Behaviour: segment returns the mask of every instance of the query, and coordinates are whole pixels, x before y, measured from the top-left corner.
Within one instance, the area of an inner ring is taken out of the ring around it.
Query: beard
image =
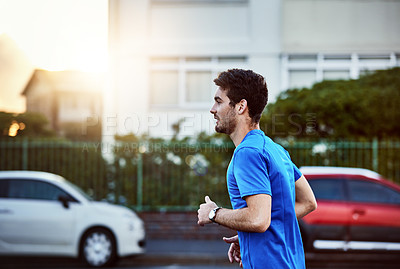
[[[218,117],[219,120],[215,127],[215,131],[219,133],[223,133],[229,135],[234,132],[235,128],[236,130],[237,122],[235,115],[236,117],[234,110],[230,110],[226,116],[224,118],[226,119],[222,120]]]

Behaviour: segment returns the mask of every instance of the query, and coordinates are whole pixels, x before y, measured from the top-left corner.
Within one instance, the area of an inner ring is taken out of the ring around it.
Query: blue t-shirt
[[[244,197],[259,194],[267,194],[272,197],[271,214],[271,222],[269,227],[264,233],[238,232],[242,260],[244,269],[286,268],[297,269],[305,268],[305,262],[303,246],[295,210],[295,181],[301,177],[301,173],[291,160],[288,152],[279,145],[275,143],[260,130],[256,129],[249,132],[235,150],[227,171],[227,184],[233,210],[247,207]]]

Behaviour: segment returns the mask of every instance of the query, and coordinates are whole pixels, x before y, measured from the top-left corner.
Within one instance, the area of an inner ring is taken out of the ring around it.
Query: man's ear
[[[237,108],[238,114],[243,114],[247,108],[247,100],[243,99],[241,101],[237,103]]]

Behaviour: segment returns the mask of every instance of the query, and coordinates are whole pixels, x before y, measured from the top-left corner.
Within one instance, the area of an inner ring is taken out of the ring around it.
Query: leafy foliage
[[[115,170],[125,178],[120,178],[118,189],[121,189],[121,193],[130,194],[123,199],[129,204],[137,204],[138,198],[142,200],[143,205],[150,205],[154,208],[161,206],[195,207],[204,200],[206,194],[216,198],[220,205],[229,206],[225,180],[225,173],[234,149],[233,144],[223,136],[218,134],[211,136],[201,133],[195,137],[185,137],[179,140],[176,134],[171,140],[144,136],[138,137],[132,134],[116,137],[118,144],[114,151],[114,160],[113,165]],[[141,193],[146,194],[140,198]],[[178,125],[175,131],[179,131]]]
[[[365,75],[356,80],[350,80],[324,81],[313,85],[311,89],[306,88],[300,89],[291,89],[280,94],[275,103],[268,105],[260,124],[270,137],[291,137],[313,139],[317,138],[350,139],[370,139],[374,137],[381,138],[394,138],[400,135],[400,126],[398,122],[400,118],[400,112],[398,108],[400,104],[400,68],[394,68],[389,70],[383,70]]]
[[[89,125],[85,122],[68,122],[60,124],[60,129],[62,130],[63,136],[68,139],[74,141],[101,141],[102,124],[99,122],[93,125]]]
[[[33,137],[50,137],[56,135],[53,131],[48,128],[48,122],[47,118],[43,115],[38,113],[29,113],[15,114],[3,112],[0,112],[0,137],[8,137],[10,128],[13,124],[17,125],[16,135],[20,136]]]

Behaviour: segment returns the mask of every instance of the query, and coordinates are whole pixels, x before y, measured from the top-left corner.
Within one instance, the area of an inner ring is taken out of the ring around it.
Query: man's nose
[[[215,108],[214,107],[216,106],[212,106],[211,110],[210,108],[210,113],[213,114],[217,113],[216,112]]]

